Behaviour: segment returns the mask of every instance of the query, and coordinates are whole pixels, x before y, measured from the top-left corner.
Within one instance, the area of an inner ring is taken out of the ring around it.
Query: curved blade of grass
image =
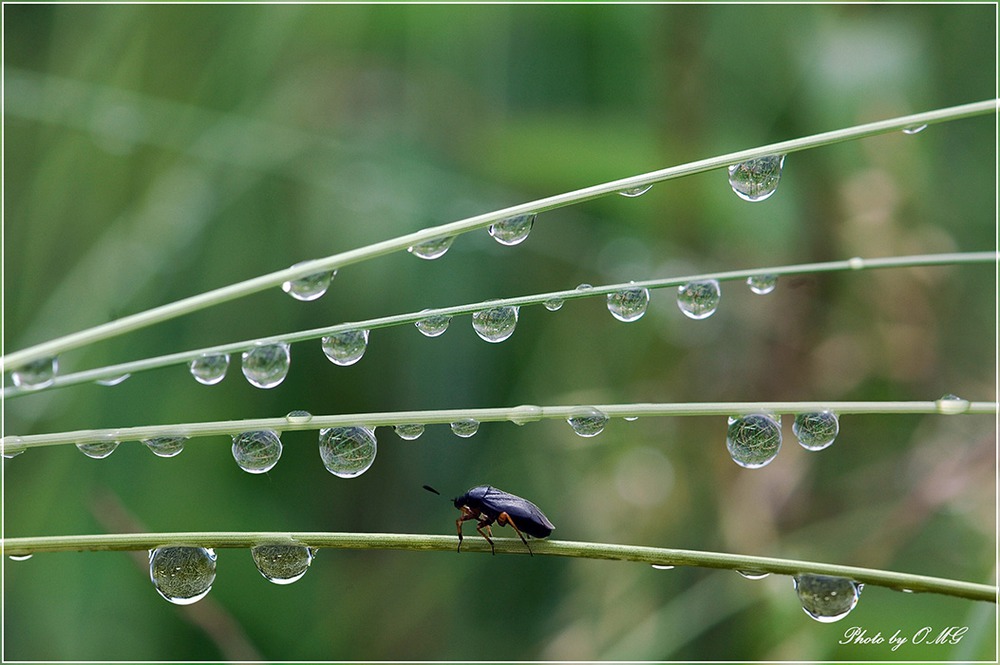
[[[653,565],[688,566],[736,570],[750,570],[785,575],[808,573],[848,578],[861,583],[895,589],[940,594],[979,601],[997,603],[997,586],[890,571],[834,564],[717,552],[616,544],[552,540],[534,540],[532,544],[532,554],[635,562]],[[166,545],[182,545],[215,548],[249,548],[262,543],[294,543],[315,548],[373,550],[440,551],[455,552],[458,542],[457,536],[381,533],[276,532],[176,532],[9,538],[2,540],[3,555],[18,556],[47,552],[86,551],[143,551]],[[505,554],[525,554],[526,550],[518,538],[494,538],[496,551]],[[489,553],[491,548],[484,540],[466,539],[463,543],[463,552]]]
[[[999,100],[992,99],[869,123],[731,153],[608,182],[494,211],[426,229],[323,258],[304,262],[289,268],[200,294],[32,346],[3,356],[0,361],[4,368],[15,368],[36,360],[59,355],[65,351],[124,334],[153,324],[279,286],[284,282],[335,269],[394,252],[437,238],[465,233],[513,216],[543,212],[579,203],[622,191],[720,168],[767,155],[784,154],[901,130],[915,125],[932,124],[997,112]]]
[[[778,276],[856,270],[979,263],[995,263],[1000,256],[997,252],[968,252],[867,259],[856,257],[847,260],[719,272],[592,287],[585,290],[572,289],[426,310],[275,335],[169,354],[57,376],[52,384],[42,389],[32,389],[9,386],[3,388],[2,395],[7,398],[39,393],[56,388],[109,379],[157,368],[186,363],[202,356],[240,353],[259,344],[291,343],[316,339],[344,331],[364,329],[370,330],[414,323],[432,316],[453,316],[467,315],[491,307],[539,305],[553,299],[564,300],[602,296],[622,290],[644,288],[653,290],[682,285],[688,282],[713,279],[719,281],[744,280],[751,276],[766,274]]]

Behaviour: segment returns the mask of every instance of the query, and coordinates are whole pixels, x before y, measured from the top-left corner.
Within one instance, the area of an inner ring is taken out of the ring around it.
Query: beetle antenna
[[[423,485],[423,489],[424,489],[435,494],[440,495],[440,492],[428,485]]]

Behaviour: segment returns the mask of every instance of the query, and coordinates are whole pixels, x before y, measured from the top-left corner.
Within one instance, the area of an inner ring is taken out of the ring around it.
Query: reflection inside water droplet
[[[242,353],[242,372],[250,384],[258,388],[269,389],[278,385],[286,378],[290,363],[290,349],[289,344],[282,342],[271,344],[262,344]]]
[[[393,427],[395,432],[402,440],[417,440],[424,432],[426,427],[422,424],[416,423],[412,423],[408,424],[398,424]]]
[[[653,184],[649,184],[621,190],[617,193],[623,197],[632,198],[638,197],[651,190]]]
[[[940,398],[935,402],[936,408],[939,413],[947,415],[954,415],[964,413],[971,407],[970,402],[953,394],[946,394]]]
[[[228,354],[204,354],[198,358],[192,359],[189,364],[189,370],[193,377],[200,383],[204,385],[213,385],[219,383],[225,378],[229,365],[230,359]]]
[[[574,410],[567,420],[575,433],[582,437],[593,437],[601,433],[604,429],[608,421],[608,416],[596,408],[590,407],[582,407]]]
[[[819,622],[830,623],[843,619],[857,604],[863,585],[846,578],[822,575],[800,574],[793,577],[793,585],[806,614]]]
[[[353,478],[362,474],[372,466],[377,452],[377,442],[373,431],[369,428],[358,426],[323,428],[319,434],[319,452],[324,465],[329,472],[341,478]]]
[[[775,290],[779,276],[772,274],[763,274],[748,277],[746,281],[750,289],[754,294],[763,295],[769,294]]]
[[[277,464],[282,452],[282,444],[276,431],[270,430],[244,432],[233,436],[232,454],[236,462],[244,471],[254,474],[264,473],[270,470]]]
[[[718,281],[714,280],[690,282],[678,287],[677,303],[680,310],[691,319],[699,320],[707,318],[714,314],[721,298],[721,291]]]
[[[736,572],[743,577],[750,580],[759,580],[768,577],[771,573],[755,570],[737,570]]]
[[[515,306],[503,306],[475,312],[472,316],[473,327],[478,336],[487,342],[498,343],[510,338],[514,331],[518,320],[519,308]]]
[[[432,315],[418,321],[414,325],[425,337],[436,337],[442,335],[448,328],[451,317],[446,315]]]
[[[647,288],[635,288],[607,294],[607,307],[611,314],[620,321],[631,322],[640,319],[646,312],[650,296]]]
[[[306,546],[290,544],[262,544],[252,548],[251,553],[256,566],[259,571],[264,578],[276,584],[283,585],[290,584],[302,578],[310,566],[314,556],[313,550]]]
[[[369,330],[350,330],[331,334],[322,338],[321,343],[323,352],[330,361],[339,366],[349,366],[359,361],[365,353],[369,338]]]
[[[478,431],[480,424],[476,419],[464,419],[458,421],[452,422],[450,426],[453,433],[457,436],[464,438],[468,438],[474,436]]]
[[[336,270],[329,270],[312,274],[295,280],[285,281],[282,285],[282,290],[297,300],[302,301],[313,301],[323,296],[327,291],[332,279],[336,274]],[[293,268],[303,265],[303,263],[296,263]]]
[[[509,218],[494,223],[488,227],[489,235],[502,245],[511,246],[516,245],[524,241],[528,236],[532,228],[535,217],[534,213],[526,215],[521,215]]]
[[[801,446],[807,450],[816,451],[824,449],[833,443],[839,431],[839,421],[837,415],[829,411],[797,414],[792,429]]]
[[[10,375],[14,386],[28,390],[36,390],[48,387],[54,384],[58,369],[58,361],[56,357],[44,358],[33,361],[14,369]]]
[[[422,259],[431,260],[436,259],[445,254],[452,244],[455,238],[454,236],[448,236],[423,242],[408,248],[408,252]]]
[[[730,419],[726,442],[730,455],[735,462],[745,468],[760,468],[771,462],[778,454],[782,441],[780,421],[768,414],[750,414]]]
[[[77,443],[76,446],[84,455],[94,459],[102,459],[107,457],[113,453],[121,442],[113,435],[107,437],[102,441],[86,443]]]
[[[545,301],[543,305],[548,311],[553,312],[557,311],[563,307],[564,301],[558,298],[553,298]]]
[[[143,440],[143,442],[155,455],[166,458],[175,456],[182,452],[185,443],[189,438],[185,436],[161,436]]]
[[[110,387],[118,385],[130,378],[131,374],[129,372],[121,375],[111,377],[104,379],[99,379],[95,381],[96,384],[101,386]]]
[[[307,411],[301,410],[293,410],[286,415],[285,417],[288,422],[298,424],[309,422],[312,418],[312,414]]]
[[[150,577],[160,595],[172,603],[180,605],[192,604],[205,597],[211,589],[216,575],[216,553],[211,549],[199,547],[169,546],[151,550],[149,565]]]
[[[778,186],[781,175],[785,155],[772,155],[749,160],[729,167],[729,182],[734,192],[742,199],[753,202],[763,201],[773,195]]]

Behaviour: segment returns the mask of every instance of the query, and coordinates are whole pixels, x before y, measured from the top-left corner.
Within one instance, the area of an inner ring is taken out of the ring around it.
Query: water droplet
[[[436,337],[442,335],[447,329],[450,323],[451,317],[446,315],[433,315],[415,322],[415,326],[425,337]]]
[[[454,235],[445,237],[434,239],[409,247],[407,251],[417,257],[428,260],[436,259],[445,254],[455,239]]]
[[[110,387],[118,385],[129,379],[131,375],[129,372],[124,374],[104,379],[95,380],[95,383],[101,386]]]
[[[777,455],[781,445],[782,436],[779,421],[767,414],[750,414],[730,419],[726,442],[730,455],[736,463],[745,468],[760,468],[771,462]]]
[[[184,436],[163,436],[143,440],[143,443],[156,455],[160,457],[173,457],[182,452],[184,445],[188,438]]]
[[[423,424],[416,423],[412,424],[398,424],[394,426],[394,430],[399,437],[404,440],[416,440],[424,433],[425,427]]]
[[[76,446],[84,455],[94,459],[102,459],[108,457],[116,450],[120,443],[116,435],[112,434],[107,436],[101,441],[86,443],[77,443]]]
[[[770,197],[776,190],[779,183],[785,155],[772,155],[749,160],[738,164],[729,166],[729,182],[734,192],[741,198],[747,201],[755,202],[762,201]]]
[[[522,426],[527,423],[540,420],[543,413],[541,407],[533,405],[521,405],[511,410],[509,417],[510,421],[519,426]]]
[[[750,289],[754,294],[763,295],[769,294],[775,290],[779,276],[772,274],[763,274],[751,276],[747,278],[747,283]]]
[[[282,341],[274,344],[264,344],[258,345],[242,353],[242,372],[250,384],[256,387],[266,389],[272,388],[280,384],[287,377],[290,361],[290,345]]]
[[[593,437],[601,433],[604,429],[608,421],[608,416],[594,407],[583,407],[574,410],[566,420],[577,434],[582,437]]]
[[[581,283],[574,289],[577,291],[585,291],[590,290],[594,287],[591,284],[587,283]]]
[[[277,464],[282,452],[282,444],[277,432],[270,430],[244,432],[233,436],[232,452],[233,456],[240,468],[249,473],[256,474],[264,473],[270,470]]]
[[[750,580],[759,580],[767,577],[771,574],[763,571],[755,570],[737,570],[736,572],[743,577]]]
[[[228,354],[204,354],[199,357],[191,360],[189,364],[189,370],[193,377],[200,383],[204,385],[214,385],[220,382],[225,378],[229,365],[230,359]]]
[[[792,430],[802,447],[808,450],[815,451],[821,450],[831,445],[834,441],[839,431],[839,423],[837,415],[829,411],[812,413],[803,413],[797,415],[792,426]]]
[[[650,295],[647,288],[635,288],[607,294],[607,308],[615,318],[624,322],[630,322],[638,320],[645,314],[649,301]]]
[[[450,427],[453,433],[458,436],[464,438],[469,438],[475,435],[478,431],[480,424],[476,419],[464,419],[451,423]]]
[[[864,268],[866,264],[864,259],[861,257],[853,257],[848,260],[848,267],[852,270],[860,270]]]
[[[358,426],[344,426],[322,429],[319,434],[319,448],[321,459],[329,472],[341,478],[352,478],[361,475],[372,466],[377,453],[377,441],[373,431],[369,428]]]
[[[313,301],[323,296],[327,291],[332,279],[336,274],[336,270],[328,270],[309,275],[295,280],[285,281],[282,285],[282,290],[297,300],[302,301]],[[292,266],[294,268],[304,264],[299,263]]]
[[[312,418],[312,414],[307,411],[301,410],[293,410],[286,415],[285,417],[288,422],[298,424],[309,422]]]
[[[628,422],[633,422],[638,420],[640,416],[624,416],[623,419]]]
[[[927,128],[928,124],[922,124],[918,125],[914,125],[907,127],[903,128],[902,131],[904,134],[911,135],[917,134]]]
[[[290,584],[302,578],[310,566],[314,556],[312,549],[306,546],[290,544],[261,544],[250,549],[256,567],[264,578],[276,584],[283,585]]]
[[[13,370],[11,376],[14,386],[28,390],[37,390],[53,385],[58,371],[58,361],[56,357],[38,359]]]
[[[966,412],[970,407],[970,402],[959,397],[953,394],[946,394],[940,398],[935,402],[938,413],[949,415],[954,415]]]
[[[511,246],[516,245],[524,241],[528,236],[532,228],[535,218],[535,214],[530,214],[526,215],[521,215],[509,218],[496,222],[489,226],[488,231],[490,235],[499,243],[506,246]]]
[[[697,320],[705,319],[714,314],[721,298],[721,291],[718,281],[714,280],[694,281],[678,287],[677,304],[681,311],[690,318]]]
[[[793,585],[806,614],[819,622],[830,623],[844,618],[857,604],[863,585],[846,578],[832,576],[809,574],[800,574],[793,577]]]
[[[9,560],[19,562],[28,560],[32,558],[33,554],[27,554],[25,555],[8,555]]]
[[[548,311],[553,312],[557,311],[563,307],[564,301],[558,298],[553,298],[545,301],[543,305]]]
[[[621,190],[617,193],[623,197],[632,198],[640,196],[649,191],[654,185],[649,184]]]
[[[676,567],[672,565],[658,564],[651,564],[651,567],[658,570],[671,570],[675,568]]]
[[[322,338],[321,343],[323,352],[331,362],[339,366],[349,366],[359,361],[365,353],[369,337],[369,330],[352,330],[336,333]]]
[[[27,449],[23,445],[21,437],[13,436],[8,436],[3,438],[3,457],[6,459],[10,459],[23,453]]]
[[[171,603],[182,605],[189,605],[205,597],[211,589],[216,575],[216,553],[211,549],[199,547],[177,546],[168,546],[151,550],[149,563],[150,577],[160,595]]]
[[[515,306],[503,306],[475,312],[472,316],[473,327],[481,339],[493,343],[499,343],[509,338],[514,332],[518,319],[519,308]]]

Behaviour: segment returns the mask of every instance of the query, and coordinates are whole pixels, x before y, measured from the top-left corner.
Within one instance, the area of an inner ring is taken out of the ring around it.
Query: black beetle
[[[477,520],[477,530],[490,544],[492,552],[495,556],[495,548],[492,539],[491,525],[495,523],[499,526],[511,525],[533,557],[531,549],[524,534],[538,538],[548,537],[555,527],[535,504],[527,500],[491,486],[486,485],[473,487],[464,494],[453,499],[454,506],[461,511],[461,515],[456,521],[459,542],[458,551],[460,552],[463,538],[462,527],[464,521]],[[425,485],[424,488],[436,494],[441,494],[433,488]]]

